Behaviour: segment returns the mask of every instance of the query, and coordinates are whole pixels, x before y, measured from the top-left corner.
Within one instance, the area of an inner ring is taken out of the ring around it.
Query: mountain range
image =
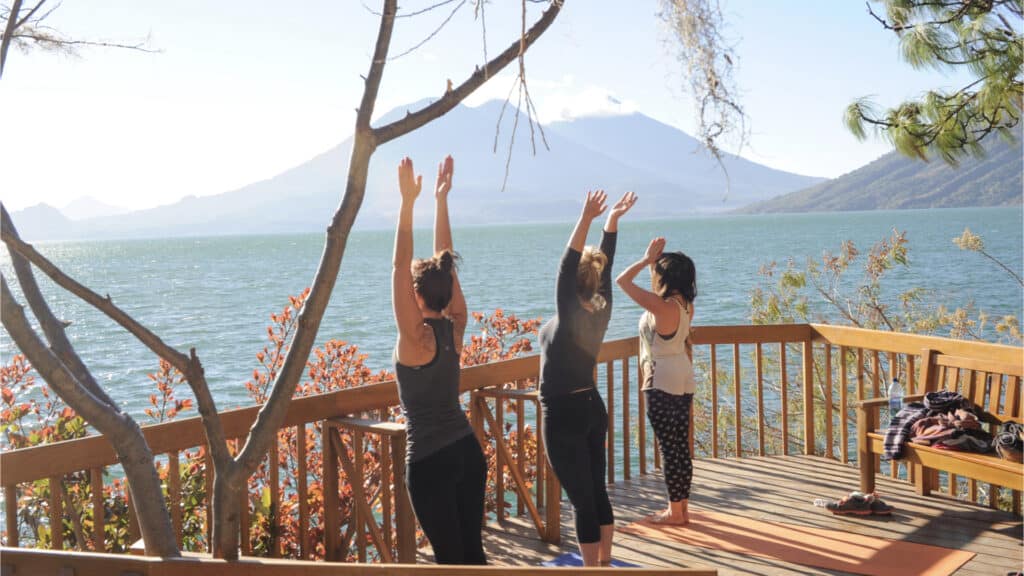
[[[729,181],[721,167],[692,136],[641,114],[586,117],[543,125],[543,142],[538,131],[534,155],[525,116],[521,117],[513,145],[508,179],[503,188],[514,110],[511,106],[501,116],[502,102],[492,101],[475,108],[461,105],[429,125],[378,148],[371,162],[366,195],[356,224],[360,228],[392,227],[399,205],[394,168],[403,156],[411,156],[430,187],[433,183],[433,168],[449,152],[456,159],[455,186],[450,206],[454,225],[572,220],[576,216],[584,190],[602,187],[615,197],[628,189],[636,190],[643,200],[634,209],[638,217],[665,217],[725,211],[817,184],[824,179],[779,171],[729,154],[722,159]],[[225,193],[201,197],[187,196],[172,204],[134,212],[77,219],[43,203],[11,214],[23,237],[34,240],[301,232],[323,230],[342,198],[352,141],[350,137],[333,148],[277,176]],[[416,223],[429,225],[432,208],[427,192],[417,206]],[[386,123],[428,103],[419,102],[387,112],[376,124]]]
[[[737,210],[742,213],[849,211],[857,210],[931,208],[1020,205],[1024,199],[1022,176],[1024,172],[1023,135],[1019,126],[1013,141],[1009,142],[993,134],[983,141],[984,157],[963,159],[956,168],[939,159],[923,162],[891,152],[864,166],[839,177],[808,188],[752,204]]]

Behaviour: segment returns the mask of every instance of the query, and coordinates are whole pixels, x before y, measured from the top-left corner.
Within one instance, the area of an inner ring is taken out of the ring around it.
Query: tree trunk
[[[130,492],[147,556],[176,557],[180,555],[162,488],[162,484],[154,463],[154,456],[147,444],[138,425],[132,420],[126,418],[129,430],[110,437],[129,483]]]
[[[247,476],[243,476],[237,463],[233,461],[219,465],[215,464],[216,472],[210,504],[213,511],[212,541],[211,546],[214,557],[237,561],[239,555],[241,532],[241,509],[248,485]]]

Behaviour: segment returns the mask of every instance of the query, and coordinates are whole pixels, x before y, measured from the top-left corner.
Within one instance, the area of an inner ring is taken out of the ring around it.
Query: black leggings
[[[595,388],[584,392],[554,397],[544,400],[543,436],[549,461],[562,486],[565,490],[574,508],[577,537],[580,543],[593,543],[601,541],[600,526],[613,524],[614,517],[605,482],[606,464],[607,411],[602,399]]]
[[[671,502],[677,502],[689,498],[693,471],[689,437],[693,394],[673,394],[657,389],[645,389],[647,411],[647,415],[652,425],[664,459],[663,473]]]
[[[414,512],[434,552],[437,564],[459,564],[482,565],[487,563],[481,539],[487,466],[480,446],[474,434],[469,434],[423,459],[407,463],[407,484]]]

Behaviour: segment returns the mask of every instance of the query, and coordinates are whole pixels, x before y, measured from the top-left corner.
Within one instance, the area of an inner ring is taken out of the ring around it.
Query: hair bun
[[[442,272],[449,273],[455,268],[455,264],[458,257],[453,251],[447,249],[442,251],[435,257],[438,263],[438,267]]]

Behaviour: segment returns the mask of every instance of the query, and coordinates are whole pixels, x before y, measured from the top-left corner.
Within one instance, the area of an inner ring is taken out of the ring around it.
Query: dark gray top
[[[406,419],[407,449],[407,463],[421,460],[473,432],[459,401],[460,361],[454,342],[452,322],[447,318],[435,319],[423,319],[433,329],[436,350],[434,358],[427,364],[415,368],[398,363],[396,351],[394,357],[400,404]]]
[[[612,307],[611,273],[616,245],[617,233],[603,232],[600,248],[607,257],[607,264],[602,273],[598,292],[606,301],[605,308],[590,313],[583,307],[577,295],[577,271],[582,253],[568,247],[561,260],[556,283],[557,314],[541,327],[539,338],[541,348],[540,367],[541,378],[540,389],[542,399],[564,395],[585,388],[595,386],[593,373],[597,358],[610,318]]]

